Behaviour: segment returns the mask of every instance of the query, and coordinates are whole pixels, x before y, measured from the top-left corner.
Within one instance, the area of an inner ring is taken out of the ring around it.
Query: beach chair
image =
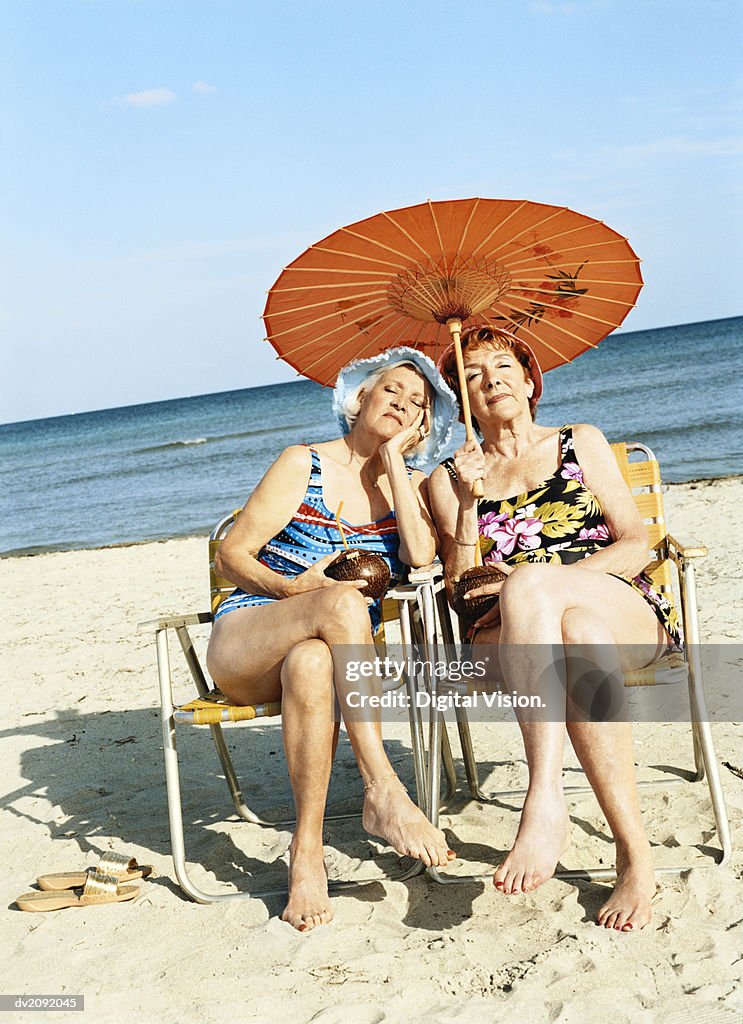
[[[286,888],[228,892],[208,892],[195,883],[188,873],[182,804],[179,759],[176,743],[176,726],[208,726],[217,752],[237,817],[256,826],[289,826],[294,820],[272,818],[265,812],[259,813],[247,803],[223,734],[222,724],[252,722],[258,719],[280,717],[281,703],[236,706],[207,679],[189,629],[211,623],[220,602],[234,590],[234,584],[215,574],[214,555],[241,510],[236,510],[221,519],[209,538],[210,611],[168,616],[142,623],[139,628],[141,632],[154,632],[160,693],[163,743],[171,843],[175,874],[181,889],[193,900],[200,903],[211,903],[249,897],[262,897],[284,893]],[[384,626],[398,619],[402,649],[410,656],[415,648],[427,650],[434,642],[434,596],[430,574],[423,570],[416,583],[414,571],[410,582],[389,590],[383,604]],[[421,719],[414,696],[417,686],[431,686],[412,671],[404,674],[402,683],[407,688],[411,730],[416,734],[413,744],[415,782],[420,807],[427,802],[425,791],[426,768],[422,759],[424,750]],[[194,698],[180,705],[174,702],[169,638],[174,635],[177,639],[196,691]],[[455,775],[450,747],[446,738],[441,748],[449,795],[454,791]],[[422,862],[416,862],[396,876],[395,881],[410,877],[423,870]],[[371,878],[348,881],[331,881],[331,888],[336,889],[367,883]],[[331,821],[358,816],[359,812],[347,813],[329,812],[324,820]],[[390,689],[402,684],[385,680],[382,689]],[[384,643],[383,629],[374,640]],[[421,659],[424,673],[427,659]]]
[[[625,686],[641,687],[682,682],[687,683],[695,768],[687,781],[700,782],[706,779],[718,838],[721,849],[715,863],[721,867],[728,862],[732,848],[729,824],[705,701],[695,578],[695,561],[707,555],[707,548],[694,538],[675,538],[666,531],[659,465],[651,449],[639,442],[612,444],[614,455],[647,527],[653,559],[647,570],[656,588],[672,602],[674,572],[678,583],[684,642],[684,653],[671,652],[649,667],[625,675]],[[486,793],[482,790],[466,709],[454,706],[468,788],[475,801],[488,803],[523,798],[527,790],[514,790]],[[438,825],[441,804],[437,750],[446,732],[443,714],[432,715],[429,732],[430,755],[427,759],[427,811],[431,821]],[[445,591],[440,584],[436,587],[437,639],[447,646],[455,644],[455,636]],[[555,877],[566,879],[605,880],[615,877],[613,869],[594,867],[556,871]],[[439,883],[466,881],[490,876],[444,874],[435,867],[427,871]],[[667,786],[672,783],[685,783],[686,779],[667,775],[661,780],[639,781],[640,787]],[[676,873],[698,865],[686,864],[656,868],[657,873]],[[564,786],[564,792],[571,795],[591,792],[589,785]],[[438,688],[444,692],[463,692],[463,686],[446,682]]]

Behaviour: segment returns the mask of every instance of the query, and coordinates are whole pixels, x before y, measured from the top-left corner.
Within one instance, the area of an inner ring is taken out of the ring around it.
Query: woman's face
[[[526,377],[524,367],[510,350],[485,346],[464,353],[465,376],[472,414],[481,425],[489,420],[511,420],[523,411],[529,412],[529,401],[534,389],[532,381]]]
[[[430,404],[430,389],[428,384],[417,371],[407,366],[396,366],[385,371],[364,394],[361,405],[360,418],[366,428],[387,438],[412,427],[427,426],[427,411]]]

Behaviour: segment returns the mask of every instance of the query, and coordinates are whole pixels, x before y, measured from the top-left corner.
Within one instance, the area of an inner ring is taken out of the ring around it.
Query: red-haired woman
[[[604,669],[621,680],[621,672],[648,664],[679,637],[675,614],[642,573],[649,560],[648,537],[631,494],[622,478],[609,445],[597,428],[583,424],[558,428],[538,425],[533,418],[542,390],[542,373],[530,347],[510,334],[492,327],[465,330],[462,340],[468,397],[481,442],[468,442],[432,474],[429,491],[449,581],[474,564],[474,548],[479,544],[486,563],[494,563],[508,575],[504,581],[473,588],[472,595],[499,594],[499,602],[476,622],[472,643],[493,645],[501,684],[524,695],[560,685],[559,666],[577,650],[594,653]],[[655,883],[649,844],[642,823],[636,786],[630,722],[590,721],[571,703],[576,695],[562,685],[561,708],[549,707],[546,721],[518,711],[529,771],[529,785],[514,846],[494,874],[494,886],[505,894],[532,891],[552,876],[569,840],[569,821],[561,780],[565,728],[600,803],[615,840],[617,881],[613,893],[598,913],[598,924],[625,931],[642,928],[650,919]],[[449,383],[458,391],[453,351],[438,364]],[[478,500],[472,494],[474,481],[483,480],[485,497]]]

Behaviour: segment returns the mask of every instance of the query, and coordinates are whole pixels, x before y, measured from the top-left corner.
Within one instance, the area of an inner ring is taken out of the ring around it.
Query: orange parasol
[[[603,223],[566,208],[524,201],[477,198],[426,203],[376,215],[342,228],[309,248],[283,271],[269,292],[264,314],[268,339],[282,358],[302,374],[327,386],[334,383],[339,369],[353,359],[367,357],[402,343],[423,351],[436,362],[453,337],[461,361],[458,341],[464,320],[470,326],[487,323],[504,328],[529,343],[544,371],[569,361],[599,342],[624,321],[643,284],[638,259],[626,239]],[[466,386],[462,386],[465,425],[471,438]]]

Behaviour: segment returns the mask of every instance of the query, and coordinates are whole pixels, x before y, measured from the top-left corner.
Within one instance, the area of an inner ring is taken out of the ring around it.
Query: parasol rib
[[[445,248],[432,202],[429,198],[427,202],[429,214],[430,214],[431,218],[438,241],[440,253],[442,260],[445,260],[446,254]]]
[[[526,232],[534,232],[535,236],[538,228],[556,217],[560,216],[565,212],[566,208],[557,208],[554,212],[544,217],[541,221],[537,221],[528,225],[528,227],[519,229],[516,233],[500,243],[496,249],[491,252],[496,253],[500,251],[505,247],[512,244],[519,244],[519,239],[521,239]],[[502,227],[502,222],[498,227],[491,232],[487,240],[491,238],[494,233]],[[476,247],[475,252],[479,252],[484,242]],[[536,240],[530,244],[537,244]],[[484,258],[489,258],[487,253]],[[541,236],[539,240],[541,243]]]
[[[627,307],[627,301],[623,299],[617,299],[604,296],[589,296],[590,301],[598,303],[607,303]],[[545,295],[545,290],[537,286],[533,287],[524,286],[518,288],[518,297],[524,297],[522,294],[528,292],[537,295]],[[510,301],[510,295],[506,295],[505,297],[501,297],[501,301]],[[639,282],[633,282],[632,287],[638,287]],[[581,279],[584,284],[592,283],[596,282],[584,281]],[[571,297],[568,293],[565,297]],[[597,283],[607,283],[605,282],[599,282]],[[547,304],[546,302],[541,304]]]
[[[371,285],[378,285],[387,287],[389,282],[389,277],[380,277],[368,280],[357,280],[345,282],[341,281],[324,284],[307,284],[295,285],[284,287],[276,287],[271,290],[272,295],[292,292],[305,291],[320,291],[333,289],[334,290]]]
[[[414,245],[425,257],[430,255],[422,245],[404,228],[398,223],[394,219],[389,213],[383,213],[382,215]]]
[[[502,229],[504,225],[521,211],[524,207],[529,204],[525,201],[520,201],[511,213],[500,221],[472,250],[472,255],[475,256],[486,243],[490,241],[494,234]]]
[[[557,356],[560,363],[564,362],[564,354],[550,343],[538,334],[530,327],[520,323],[508,315],[501,317],[514,328],[520,331],[524,331],[536,342],[537,346],[541,346],[547,349]],[[554,324],[555,328],[562,331],[572,338],[578,337],[560,325]],[[581,343],[593,348],[598,342],[594,343],[580,338]]]
[[[332,356],[336,356],[350,345],[354,345],[354,353],[353,358],[363,358],[363,354],[367,351],[371,349],[374,353],[380,350],[377,339],[373,339],[358,349],[359,339],[357,334],[352,337],[347,339],[325,351],[313,361],[305,365],[303,372],[310,376],[315,366],[327,360]],[[385,319],[396,318],[400,316],[394,311],[390,311],[389,315],[378,322],[382,323]],[[339,365],[342,365],[348,360],[344,357]]]
[[[380,241],[369,238],[357,232],[352,231],[348,228],[341,228],[339,231],[350,235],[359,239],[368,244],[372,244],[379,248],[392,253],[409,262],[411,258],[410,254],[401,251]],[[425,251],[421,246],[416,243],[416,248],[425,255]]]
[[[619,326],[615,321],[605,320],[602,318],[588,313],[581,310],[578,307],[566,309],[557,302],[544,302],[539,304],[547,310],[559,312],[566,311],[570,313],[570,318],[579,317],[608,327],[612,330]],[[528,310],[519,309],[515,303],[509,299],[509,303],[514,311],[528,314]],[[627,311],[634,307],[634,303],[626,303]],[[550,325],[556,326],[555,321],[549,320]],[[603,300],[597,299],[593,301],[601,301]]]
[[[325,253],[335,256],[338,255],[353,259],[360,260],[371,263],[380,264],[388,269],[392,266],[395,270],[402,271],[409,265],[409,260],[404,264],[399,264],[393,263],[388,259],[385,260],[351,251],[331,249],[318,244],[311,248],[315,251]],[[368,273],[368,271],[358,271],[344,270],[343,268],[303,267],[296,267],[291,265],[285,268],[285,272],[290,270],[295,271],[319,271],[337,273]]]
[[[337,316],[337,311],[324,316],[316,318],[310,321],[306,321],[300,324],[278,331],[272,333],[272,337],[278,338],[299,330],[304,331],[309,327],[322,323],[332,318]],[[351,326],[354,322],[353,319],[342,323],[338,329]],[[265,318],[270,319],[273,314],[268,313]],[[370,303],[363,303],[361,308],[372,304]],[[383,312],[387,307],[386,305],[382,308]],[[368,316],[368,312],[364,316]],[[353,312],[358,312],[358,309]],[[334,333],[333,331],[328,333]]]
[[[475,198],[467,220],[462,230],[462,233],[455,251],[459,252],[464,250],[464,244],[471,224],[480,202],[480,198]]]
[[[563,317],[559,319],[572,319],[579,316],[608,328],[607,334],[619,326],[615,321],[610,321],[581,312],[577,309],[569,309],[570,317]],[[578,334],[574,334],[558,323],[556,319],[548,318],[546,322],[552,328],[561,330],[577,339],[582,337]],[[510,313],[519,313],[531,318],[529,309],[522,309],[514,302],[510,302]],[[546,311],[558,313],[565,309],[557,304],[541,303]],[[544,314],[536,321],[545,324]],[[631,308],[629,303],[627,309]]]
[[[289,315],[311,309],[315,309],[332,304],[336,307],[336,311],[339,313],[351,314],[352,308],[337,309],[339,303],[350,303],[358,299],[364,299],[374,296],[386,299],[388,289],[372,291],[372,292],[356,293],[350,296],[341,299],[337,295],[312,303],[301,306],[293,304],[290,308],[274,310],[268,315],[272,317]],[[307,289],[309,292],[313,289]]]

